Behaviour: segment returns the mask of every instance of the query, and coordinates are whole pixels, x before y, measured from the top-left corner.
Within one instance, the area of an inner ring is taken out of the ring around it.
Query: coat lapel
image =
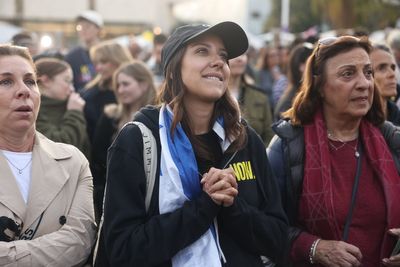
[[[28,201],[28,205],[26,217],[24,224],[24,228],[30,226],[46,209],[61,190],[64,185],[69,178],[69,174],[63,167],[60,161],[71,157],[71,154],[67,151],[58,146],[54,146],[54,143],[44,137],[40,133],[36,133],[35,143],[33,151],[32,172],[32,177]]]
[[[2,184],[0,187],[0,202],[4,205],[14,213],[22,220],[25,218],[26,205],[23,199],[15,178],[11,170],[3,153],[0,153],[0,170],[4,170],[0,176]]]

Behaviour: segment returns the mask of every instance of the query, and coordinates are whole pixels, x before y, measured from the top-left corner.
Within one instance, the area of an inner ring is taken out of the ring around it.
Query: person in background
[[[397,79],[396,75],[397,65],[389,47],[381,44],[373,45],[373,50],[370,55],[373,68],[374,72],[374,78],[376,85],[377,89],[379,90],[386,119],[396,125],[400,125],[400,111],[396,104],[392,100],[396,99],[397,91]]]
[[[357,38],[351,36],[321,38],[306,64],[303,82],[291,108],[283,114],[284,119],[276,123],[273,128],[277,135],[272,139],[267,151],[274,173],[278,179],[282,195],[282,201],[292,227],[289,234],[291,245],[289,258],[294,266],[361,266],[365,267],[388,266],[400,266],[400,255],[391,255],[400,234],[400,211],[397,206],[400,201],[400,167],[398,163],[400,159],[400,129],[385,120],[379,92],[375,90],[372,64],[369,56],[372,47],[367,38]]]
[[[297,93],[302,81],[302,77],[305,67],[306,62],[308,58],[311,54],[313,50],[313,44],[306,42],[302,42],[304,43],[297,44],[292,50],[289,57],[288,70],[288,85],[277,103],[275,107],[274,114],[274,122],[280,119],[282,113],[290,108],[292,104],[293,99]]]
[[[95,266],[263,266],[260,255],[267,256],[274,260],[282,259],[286,246],[287,222],[281,206],[279,192],[269,165],[262,140],[253,130],[240,120],[239,106],[227,89],[230,74],[228,60],[246,52],[248,45],[246,34],[240,26],[232,22],[223,22],[214,26],[202,25],[187,25],[177,28],[165,43],[162,52],[162,63],[165,80],[160,92],[161,107],[150,107],[143,109],[135,116],[135,120],[142,122],[152,131],[158,147],[155,185],[149,210],[145,208],[146,177],[144,169],[142,135],[137,125],[129,124],[121,130],[109,150],[108,157],[107,185],[104,207],[104,222],[100,239],[103,235],[104,247],[96,254],[103,257],[103,263],[96,262]]]
[[[273,112],[275,106],[287,85],[288,82],[286,76],[282,72],[280,68],[280,52],[277,48],[273,46],[269,46],[262,49],[260,55],[259,60],[257,64],[257,77],[256,82],[267,94],[270,102],[271,112]]]
[[[76,20],[76,28],[81,44],[81,45],[74,48],[66,54],[65,59],[71,66],[74,78],[73,83],[77,92],[80,92],[85,86],[89,82],[94,79],[96,72],[94,65],[89,55],[89,49],[100,42],[100,36],[101,30],[104,25],[102,16],[97,12],[93,10],[86,10],[79,14]]]
[[[229,60],[230,74],[228,88],[231,95],[236,98],[243,112],[243,116],[254,130],[260,135],[265,145],[267,145],[273,136],[273,133],[271,128],[272,120],[271,109],[266,92],[254,85],[254,81],[246,73],[247,59],[247,55],[246,53]]]
[[[94,196],[96,220],[99,222],[102,212],[104,189],[106,178],[106,169],[107,151],[119,130],[128,122],[132,120],[135,113],[141,108],[148,104],[154,104],[156,92],[151,71],[144,64],[139,61],[134,61],[136,62],[123,64],[114,72],[113,79],[113,89],[117,99],[117,103],[109,104],[105,106],[104,111],[97,124],[95,134],[92,145],[92,161],[93,163],[92,170],[94,178]]]
[[[35,33],[27,31],[23,31],[14,35],[11,40],[11,44],[14,45],[18,46],[27,47],[31,56],[34,57],[38,54],[39,50],[39,41],[37,36]]]
[[[87,122],[87,130],[90,142],[92,142],[94,137],[96,126],[99,118],[103,112],[105,105],[117,102],[112,87],[112,76],[115,70],[122,64],[133,60],[133,59],[127,48],[124,47],[119,44],[112,41],[104,41],[92,47],[90,51],[90,56],[96,68],[97,75],[91,82],[86,85],[86,89],[81,92],[82,97],[86,102],[84,109],[85,118]]]
[[[162,74],[161,59],[161,53],[163,46],[167,39],[167,36],[164,34],[159,34],[154,36],[153,43],[152,55],[146,63],[149,68],[152,72],[154,76],[154,80],[156,85],[156,88],[159,88],[162,83],[164,79],[163,72]]]
[[[90,155],[90,147],[86,129],[86,121],[84,117],[83,110],[85,102],[74,89],[72,81],[73,77],[72,70],[67,62],[53,58],[42,58],[35,62],[38,80],[38,84],[41,94],[41,105],[36,124],[37,130],[53,141],[65,143],[74,145],[84,153],[88,158]]]
[[[86,261],[90,253],[95,240],[96,227],[94,221],[92,190],[92,179],[88,162],[84,156],[78,149],[71,145],[53,142],[37,131],[35,123],[38,115],[40,103],[40,94],[36,81],[35,65],[27,49],[18,46],[0,45],[0,122],[2,126],[0,132],[0,164],[2,185],[0,189],[0,262],[2,266],[82,266]]]
[[[260,49],[259,57],[256,66],[256,72],[257,70],[256,78],[257,76],[256,82],[267,94],[268,98],[270,102],[270,106],[272,109],[274,105],[273,100],[273,85],[275,81],[275,76],[274,71],[276,73],[280,72],[279,69],[279,56],[278,51],[275,47],[271,46],[267,46]]]
[[[400,29],[394,29],[390,31],[387,37],[387,41],[388,45],[391,49],[393,54],[398,68],[400,68]]]

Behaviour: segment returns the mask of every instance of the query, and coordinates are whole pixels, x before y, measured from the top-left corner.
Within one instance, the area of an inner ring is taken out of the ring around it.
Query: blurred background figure
[[[101,217],[103,198],[106,174],[106,167],[107,151],[119,130],[128,122],[132,120],[135,113],[141,108],[148,104],[154,104],[156,92],[155,86],[153,80],[152,74],[145,64],[139,61],[121,65],[115,72],[113,76],[113,89],[116,95],[117,103],[106,105],[102,114],[97,124],[93,142],[92,157],[93,166],[92,171],[94,179],[95,212],[97,223]]]
[[[285,90],[280,98],[277,103],[274,110],[274,121],[278,121],[281,117],[281,113],[289,109],[292,105],[292,101],[298,90],[300,86],[302,80],[302,76],[304,71],[306,62],[308,58],[311,54],[313,49],[313,44],[306,42],[297,45],[293,48],[289,56],[288,69],[287,78],[288,76],[288,84]]]
[[[165,41],[167,41],[167,37],[166,35],[161,33],[162,34],[158,34],[154,35],[153,44],[153,48],[151,53],[151,57],[145,62],[153,74],[156,87],[157,88],[159,87],[164,80],[164,76],[162,71],[161,62],[161,51],[164,45]]]
[[[91,10],[86,10],[79,15],[76,20],[77,22],[76,28],[79,38],[81,45],[72,49],[65,57],[65,59],[71,66],[73,71],[74,79],[73,83],[75,88],[78,92],[84,88],[86,84],[90,81],[95,77],[96,73],[94,66],[89,55],[89,51],[91,47],[99,43],[101,30],[103,26],[103,20],[101,15],[95,11]]]
[[[33,57],[38,54],[39,50],[38,38],[36,34],[28,31],[24,31],[19,33],[18,33],[12,37],[11,42],[13,45],[20,46],[28,48],[29,52],[31,55]]]
[[[373,45],[373,50],[370,56],[374,72],[374,77],[375,83],[382,99],[383,110],[385,114],[387,120],[391,122],[396,125],[400,125],[400,110],[392,100],[396,98],[397,92],[397,80],[396,75],[397,65],[389,47],[381,44]]]
[[[271,127],[272,121],[271,109],[268,97],[266,92],[256,86],[250,76],[246,73],[246,69],[248,62],[248,57],[246,53],[240,56],[229,60],[229,64],[231,72],[229,80],[228,88],[232,96],[234,96],[238,101],[244,117],[248,122],[261,137],[265,145],[268,144],[273,135]]]
[[[154,36],[153,43],[152,55],[151,56],[147,61],[146,63],[149,68],[152,72],[154,77],[154,81],[157,89],[160,86],[164,79],[161,63],[161,52],[165,42],[166,42],[167,38],[167,36],[163,34],[159,34]]]
[[[83,112],[85,101],[75,91],[72,83],[73,77],[72,70],[67,62],[53,58],[42,58],[35,62],[37,70],[38,84],[41,94],[41,105],[36,125],[37,130],[53,141],[65,143],[74,145],[84,153],[88,157],[90,153],[89,141],[87,136],[86,127],[86,123]]]
[[[86,89],[80,93],[86,102],[84,112],[87,124],[87,128],[89,139],[91,142],[94,136],[96,125],[99,118],[103,112],[104,106],[111,103],[116,103],[116,99],[112,87],[112,76],[115,70],[122,64],[133,60],[133,59],[127,48],[120,45],[120,44],[110,41],[105,41],[96,45],[90,49],[90,57],[94,64],[97,72],[97,76],[92,81],[86,85]]]
[[[257,83],[267,94],[269,99],[272,113],[279,98],[283,92],[287,85],[287,81],[286,77],[282,72],[280,68],[280,51],[276,47],[272,46],[268,46],[261,49],[259,59],[256,66],[257,72]]]
[[[270,102],[270,106],[273,107],[272,93],[272,89],[274,81],[274,77],[272,73],[274,68],[279,68],[279,59],[278,50],[273,47],[269,46],[270,47],[263,47],[260,51],[258,60],[256,65],[257,75],[257,83],[267,94]]]
[[[64,59],[64,55],[59,50],[55,49],[49,49],[41,50],[40,48],[39,39],[36,33],[27,31],[23,31],[13,36],[11,41],[13,45],[19,45],[17,46],[27,47],[34,61],[35,61],[41,58],[49,58],[49,57],[53,58]]]
[[[398,67],[399,69],[400,67],[400,29],[395,29],[391,31],[390,31],[387,37],[387,42],[392,51],[393,54]]]

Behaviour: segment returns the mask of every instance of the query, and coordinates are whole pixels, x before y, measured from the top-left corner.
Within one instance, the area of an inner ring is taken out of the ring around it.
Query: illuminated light
[[[49,48],[53,45],[53,41],[51,37],[48,35],[43,35],[41,38],[40,43],[41,47],[45,49]]]
[[[158,35],[162,33],[162,29],[159,27],[154,27],[153,30],[154,35]]]
[[[76,31],[82,31],[82,25],[78,24],[77,26],[76,24]]]

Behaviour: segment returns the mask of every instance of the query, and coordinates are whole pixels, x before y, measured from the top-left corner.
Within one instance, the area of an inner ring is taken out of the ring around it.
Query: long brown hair
[[[41,85],[41,77],[46,76],[50,79],[52,79],[59,74],[72,67],[65,61],[59,59],[53,58],[41,58],[35,62],[36,68],[37,68],[38,84]],[[42,86],[40,89],[43,90]]]
[[[198,156],[205,159],[213,159],[214,157],[205,144],[204,144],[194,135],[189,126],[190,124],[188,116],[183,116],[186,111],[183,103],[183,99],[186,92],[186,87],[183,82],[181,74],[182,61],[187,45],[177,52],[170,61],[166,68],[165,75],[166,78],[161,87],[159,95],[159,102],[169,104],[172,108],[174,117],[172,122],[170,132],[171,130],[171,137],[178,123],[181,122],[184,129],[194,148]],[[224,120],[224,128],[227,135],[234,141],[229,150],[232,151],[238,150],[244,146],[247,140],[247,136],[245,127],[240,121],[240,110],[238,104],[230,94],[228,89],[224,94],[215,104],[214,110],[209,127],[211,128],[219,116],[222,116]]]
[[[304,125],[311,122],[317,110],[321,107],[323,102],[320,90],[326,82],[326,73],[325,69],[327,60],[337,55],[351,50],[357,48],[363,48],[369,55],[373,47],[372,46],[368,39],[364,37],[360,39],[352,36],[343,36],[335,39],[330,43],[325,45],[320,41],[307,61],[303,77],[303,81],[300,87],[299,92],[295,98],[292,107],[287,111],[283,113],[283,117],[289,118],[294,125]],[[381,98],[378,91],[374,89],[373,96],[373,102],[371,107],[365,117],[370,122],[375,125],[379,125],[384,122],[384,115],[382,107]]]

